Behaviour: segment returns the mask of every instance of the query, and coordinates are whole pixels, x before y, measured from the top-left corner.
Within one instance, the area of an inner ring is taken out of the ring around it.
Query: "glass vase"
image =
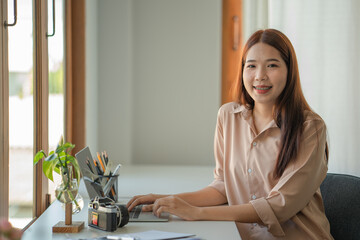
[[[81,196],[78,192],[79,188],[77,181],[73,176],[72,167],[68,167],[66,168],[61,167],[60,170],[61,180],[60,184],[56,186],[55,193],[56,199],[62,203],[63,207],[64,208],[65,208],[65,204],[68,203],[72,202],[72,209],[73,209],[72,213],[74,214],[80,212],[83,207],[83,200]]]

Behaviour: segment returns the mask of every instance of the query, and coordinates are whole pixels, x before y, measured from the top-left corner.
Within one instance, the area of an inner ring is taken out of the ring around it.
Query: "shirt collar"
[[[245,120],[246,119],[247,119],[252,116],[252,110],[247,109],[245,106],[238,103],[234,108],[232,112],[233,114],[240,113],[241,113]]]
[[[232,112],[233,114],[240,113],[241,113],[243,117],[248,123],[251,127],[253,125],[252,118],[252,110],[247,109],[244,105],[238,104],[237,104]],[[267,126],[264,130],[271,128],[278,128],[277,124],[276,124],[275,120],[272,120]]]
[[[232,109],[232,113],[237,113],[241,112],[245,110],[248,111],[245,106],[238,103],[238,104],[235,105],[233,111]]]

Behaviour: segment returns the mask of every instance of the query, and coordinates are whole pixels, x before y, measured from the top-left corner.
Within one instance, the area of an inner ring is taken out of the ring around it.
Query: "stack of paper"
[[[152,230],[148,231],[136,233],[122,234],[114,235],[110,235],[103,237],[91,239],[93,240],[168,240],[175,239],[198,240],[202,240],[199,238],[191,238],[196,235],[194,234],[178,233],[172,232],[168,232]],[[79,239],[77,240],[81,240],[83,239]]]
[[[123,234],[119,235],[107,236],[107,239],[119,239],[124,240],[122,239],[137,240],[158,240],[177,239],[190,237],[195,235],[194,234],[176,233],[172,232],[168,232],[151,230],[151,231],[140,232],[138,233]]]

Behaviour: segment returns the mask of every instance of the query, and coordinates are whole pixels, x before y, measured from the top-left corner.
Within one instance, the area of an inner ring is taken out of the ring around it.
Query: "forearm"
[[[190,204],[194,206],[200,207],[209,206],[215,206],[227,203],[227,200],[225,196],[224,196],[214,188],[210,187],[207,187],[203,189],[198,191],[185,193],[175,194],[174,196],[178,197]]]
[[[158,200],[167,198],[172,196],[181,199],[191,205],[197,207],[210,206],[214,206],[223,204],[227,203],[227,198],[215,189],[211,187],[207,187],[203,189],[195,192],[182,193],[173,195],[162,195],[156,194],[138,195],[133,197],[127,204],[128,210],[130,211],[136,206],[142,204],[146,204],[143,207],[143,211],[151,211],[153,208],[153,203]]]
[[[203,220],[234,221],[246,223],[261,223],[261,220],[255,210],[253,206],[249,203],[247,204],[228,206],[201,207],[199,209],[198,207],[196,212],[197,216],[194,218],[197,220]]]

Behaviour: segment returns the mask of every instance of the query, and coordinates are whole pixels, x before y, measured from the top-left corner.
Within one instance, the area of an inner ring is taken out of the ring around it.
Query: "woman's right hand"
[[[148,195],[139,195],[135,196],[127,203],[127,207],[129,212],[136,206],[138,205],[145,204],[142,208],[142,211],[152,211],[153,209],[153,203],[158,199],[170,196],[170,195],[151,194],[146,194]]]

